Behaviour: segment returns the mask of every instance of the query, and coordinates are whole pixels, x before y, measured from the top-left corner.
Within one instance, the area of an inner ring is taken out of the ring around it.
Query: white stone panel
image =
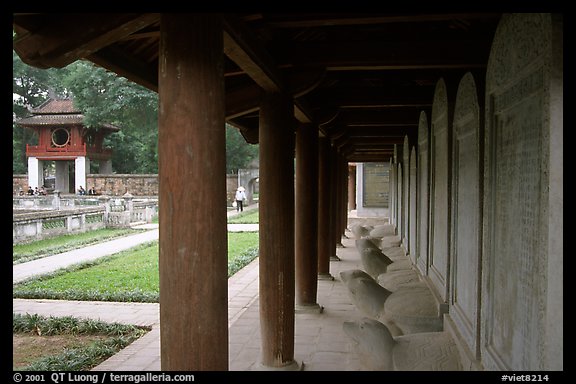
[[[418,133],[418,166],[417,171],[418,175],[417,188],[417,220],[418,224],[417,237],[417,253],[415,256],[417,266],[422,275],[427,275],[428,268],[429,226],[429,190],[430,186],[429,181],[429,158],[430,154],[429,145],[429,126],[426,113],[423,110],[420,114]]]
[[[458,89],[455,104],[453,124],[453,208],[452,271],[451,306],[449,315],[452,319],[465,343],[469,353],[479,360],[479,323],[478,319],[480,286],[481,228],[481,171],[480,154],[481,130],[480,109],[476,84],[475,80],[471,73],[466,73],[461,80]]]
[[[413,145],[410,154],[409,191],[409,234],[408,238],[409,246],[409,256],[413,264],[416,264],[416,257],[417,227],[417,212],[416,208],[417,204],[417,169],[416,150]]]
[[[409,235],[409,220],[410,214],[409,207],[410,177],[409,173],[410,165],[409,160],[410,156],[409,141],[407,134],[404,138],[403,149],[403,161],[404,166],[403,185],[403,198],[402,202],[403,210],[403,216],[402,243],[405,249],[407,254],[410,252],[409,247],[408,241]]]
[[[429,258],[429,270],[428,274],[442,301],[447,302],[449,256],[450,219],[451,199],[451,175],[450,171],[451,163],[451,132],[447,88],[444,80],[440,79],[436,85],[432,110],[431,127],[431,194],[431,221],[430,238],[431,244]]]
[[[562,17],[546,14],[516,14],[503,16],[496,32],[487,68],[486,89],[485,147],[482,267],[482,347],[483,365],[488,369],[515,370],[563,370],[562,241],[562,142]]]

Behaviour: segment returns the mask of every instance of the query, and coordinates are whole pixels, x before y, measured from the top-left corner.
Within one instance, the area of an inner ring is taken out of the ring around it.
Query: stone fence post
[[[132,220],[132,217],[134,209],[133,195],[128,192],[126,192],[123,196],[123,198],[125,202],[126,216],[127,216],[125,224],[128,228],[129,227]]]
[[[110,203],[110,197],[106,195],[102,195],[97,198],[101,202],[98,204],[104,205],[105,209],[103,217],[104,223],[106,223],[106,226],[108,226],[109,219],[111,210]]]
[[[56,210],[60,210],[61,202],[60,196],[61,192],[58,190],[54,190],[52,204],[52,208]]]

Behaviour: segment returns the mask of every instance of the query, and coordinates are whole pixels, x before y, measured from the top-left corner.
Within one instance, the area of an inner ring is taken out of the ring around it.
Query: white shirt
[[[245,195],[244,191],[237,190],[235,196],[235,200],[244,200],[246,199],[246,195]]]

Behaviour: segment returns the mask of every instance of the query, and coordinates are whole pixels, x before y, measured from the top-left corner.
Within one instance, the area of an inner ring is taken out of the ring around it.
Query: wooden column
[[[283,94],[266,92],[262,97],[259,122],[260,180],[259,223],[259,284],[261,339],[262,346],[261,363],[262,368],[298,369],[294,357],[294,302],[295,298],[294,225],[294,121],[291,100]]]
[[[327,279],[334,280],[329,271],[330,265],[330,258],[332,254],[332,243],[330,227],[331,227],[330,218],[330,177],[331,173],[330,166],[330,145],[327,138],[319,138],[318,150],[319,168],[318,180],[319,184],[318,189],[318,275],[319,279]]]
[[[161,207],[159,211],[161,369],[185,371],[208,370],[228,370],[227,259],[226,189],[223,55],[221,18],[215,14],[162,14],[159,66],[159,201]]]
[[[330,259],[333,261],[340,261],[340,259],[336,253],[336,249],[340,241],[339,231],[340,225],[340,216],[338,206],[338,178],[339,170],[338,155],[335,147],[331,146],[329,148],[330,174],[329,190],[330,200],[330,237],[331,241],[330,248]]]
[[[348,206],[348,210],[356,210],[356,165],[348,165]]]
[[[345,237],[345,231],[347,227],[348,215],[347,205],[348,201],[348,177],[349,179],[348,164],[346,158],[341,155],[339,156],[340,162],[340,168],[341,172],[340,183],[340,191],[341,195],[340,202],[340,214],[341,212],[340,221],[341,225],[340,230],[340,245],[341,243],[342,237]]]
[[[296,297],[297,311],[320,311],[321,307],[317,304],[318,242],[318,130],[315,126],[308,124],[300,124],[297,129],[296,142],[296,210],[295,214],[296,222],[295,244],[296,268]]]

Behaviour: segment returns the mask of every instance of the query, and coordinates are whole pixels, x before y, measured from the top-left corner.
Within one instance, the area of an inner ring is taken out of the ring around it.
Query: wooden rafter
[[[57,16],[47,18],[43,24],[25,33],[21,30],[13,44],[14,49],[25,63],[40,68],[61,68],[77,60],[87,57],[122,38],[127,36],[159,20],[159,14],[98,14],[86,13],[73,16]],[[60,18],[65,17],[65,22]]]

